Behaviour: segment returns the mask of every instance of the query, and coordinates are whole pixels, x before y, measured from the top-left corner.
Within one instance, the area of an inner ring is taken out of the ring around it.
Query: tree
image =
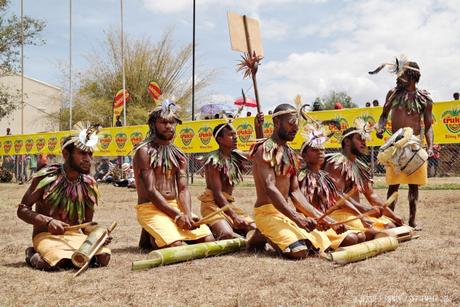
[[[0,77],[9,75],[18,71],[18,66],[21,42],[21,18],[7,12],[9,5],[9,0],[0,0]],[[39,33],[45,28],[45,21],[34,19],[24,15],[24,32],[23,36],[24,40],[24,45],[36,45],[44,43],[44,41],[38,38]],[[8,89],[3,86],[0,86],[0,119],[6,116],[18,106],[18,95],[13,94],[8,92]]]
[[[158,42],[154,43],[148,39],[125,40],[125,64],[126,88],[129,93],[129,99],[127,103],[127,125],[135,125],[146,124],[148,113],[154,106],[152,100],[147,91],[147,87],[150,81],[157,82],[165,98],[172,98],[182,107],[180,115],[184,119],[190,118],[189,106],[191,97],[191,65],[190,61],[192,50],[191,44],[183,46],[176,51],[173,47],[171,32],[166,32]],[[77,122],[81,120],[87,120],[97,122],[106,127],[112,125],[112,107],[114,96],[122,87],[122,73],[120,39],[118,35],[113,32],[108,32],[105,39],[102,52],[95,52],[87,56],[89,63],[89,69],[81,74],[80,84],[74,99],[73,122]],[[206,73],[195,85],[195,91],[198,91],[206,86],[211,73]],[[60,111],[61,127],[68,128],[68,109]]]
[[[352,102],[352,98],[345,92],[343,91],[338,92],[334,91],[330,91],[327,95],[323,96],[322,98],[318,97],[315,100],[315,102],[320,102],[322,106],[322,109],[325,110],[335,109],[335,105],[338,101],[339,102],[343,105],[344,108],[354,108],[358,107],[358,105]]]

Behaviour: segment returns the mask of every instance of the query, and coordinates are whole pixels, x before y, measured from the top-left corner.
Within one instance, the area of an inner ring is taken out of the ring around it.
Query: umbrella
[[[203,115],[213,115],[226,111],[230,111],[230,112],[234,110],[234,107],[225,104],[215,103],[209,103],[211,104],[206,104],[201,107],[200,109],[200,113]]]
[[[234,102],[235,105],[243,105],[247,107],[253,107],[251,108],[257,107],[257,103],[255,99],[253,98],[249,98],[249,97],[245,99],[244,97],[238,97]]]

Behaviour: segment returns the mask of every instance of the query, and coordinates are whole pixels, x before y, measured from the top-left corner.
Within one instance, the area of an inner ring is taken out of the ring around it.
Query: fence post
[[[374,154],[374,146],[372,146],[371,149],[371,174],[373,178],[374,176],[375,169]]]

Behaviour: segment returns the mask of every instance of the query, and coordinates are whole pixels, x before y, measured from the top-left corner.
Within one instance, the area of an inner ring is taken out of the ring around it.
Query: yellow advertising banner
[[[68,131],[24,135],[4,136],[0,137],[0,155],[37,154],[60,154],[63,138],[71,134]],[[190,121],[176,127],[176,136],[174,143],[186,153],[198,153],[209,152],[217,149],[217,144],[214,139],[212,133],[215,126],[225,121],[221,120],[203,120],[201,121]],[[136,145],[146,137],[148,130],[147,125],[138,126],[103,128],[99,135],[99,150],[95,152],[95,156],[121,156],[128,155]],[[433,109],[433,124],[435,144],[443,144],[460,143],[460,101],[434,102]],[[335,133],[326,145],[329,149],[340,147],[341,134],[346,128],[353,126],[354,119],[361,118],[371,123],[377,122],[383,107],[371,107],[369,108],[362,108],[320,111],[308,113],[313,118],[319,120],[327,120],[334,119],[340,123],[340,129],[330,127]],[[248,151],[255,138],[254,117],[237,118],[233,124],[237,133],[239,150]],[[377,139],[374,132],[368,146],[380,146],[391,136],[391,122],[386,126],[383,140]],[[274,131],[271,116],[266,116],[263,128],[265,137],[269,136]],[[294,149],[299,149],[303,141],[299,132],[291,145]]]

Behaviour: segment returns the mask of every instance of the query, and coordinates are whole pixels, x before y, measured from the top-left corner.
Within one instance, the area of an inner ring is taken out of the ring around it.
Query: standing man
[[[63,141],[62,152],[65,163],[50,165],[36,173],[29,187],[18,206],[17,213],[18,217],[27,223],[33,224],[33,248],[29,247],[26,251],[26,262],[34,268],[44,270],[53,270],[72,266],[71,259],[73,252],[79,248],[86,239],[88,232],[84,234],[77,230],[66,230],[66,227],[84,222],[89,222],[93,220],[94,206],[99,202],[99,194],[96,181],[89,175],[93,151],[97,142],[97,128],[93,126],[83,131],[78,136],[68,137]],[[96,263],[101,266],[107,266],[110,259],[110,250],[104,247],[95,256]],[[31,208],[35,204],[35,211]]]
[[[432,103],[429,93],[425,90],[421,90],[416,87],[421,75],[419,65],[415,62],[411,62],[402,57],[393,64],[393,70],[397,75],[397,86],[388,92],[381,116],[378,123],[377,138],[383,138],[384,130],[391,110],[391,118],[392,134],[401,128],[410,127],[415,135],[423,142],[423,137],[421,134],[423,120],[424,131],[427,147],[427,153],[430,158],[433,154]],[[399,189],[400,184],[409,184],[409,190],[408,196],[409,200],[409,225],[417,229],[416,218],[416,207],[419,194],[418,187],[427,183],[427,162],[412,174],[408,176],[402,172],[396,173],[391,166],[387,166],[386,171],[386,181],[389,186],[387,195],[390,196]],[[393,211],[395,207],[395,201],[389,206]]]
[[[254,217],[256,225],[261,234],[280,252],[287,257],[293,259],[302,259],[318,251],[324,252],[330,248],[332,244],[325,232],[314,230],[317,225],[314,219],[320,217],[321,213],[309,204],[299,188],[296,173],[299,168],[299,162],[298,157],[292,149],[286,143],[294,139],[298,130],[298,123],[299,119],[298,112],[294,107],[288,104],[281,104],[275,108],[273,115],[274,131],[270,138],[261,140],[251,148],[250,155],[254,161],[253,172],[256,188],[257,197],[254,212]],[[334,223],[335,221],[326,216],[325,223]],[[337,227],[337,231],[343,231],[345,227]]]
[[[149,134],[145,141],[136,146],[133,164],[138,198],[136,209],[138,222],[142,226],[142,230],[139,247],[145,250],[175,246],[186,245],[188,241],[201,242],[215,241],[207,225],[195,226],[191,210],[191,196],[187,186],[187,159],[184,153],[172,143],[175,135],[176,123],[183,123],[176,115],[176,106],[171,100],[165,100],[162,104],[154,109],[150,114],[148,120]]]

